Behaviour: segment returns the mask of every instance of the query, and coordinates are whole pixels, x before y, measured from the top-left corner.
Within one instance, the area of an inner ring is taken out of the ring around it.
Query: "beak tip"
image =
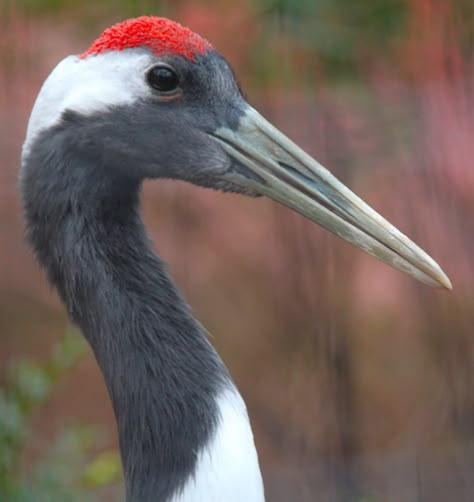
[[[451,282],[449,278],[445,275],[444,275],[443,279],[441,282],[442,286],[446,289],[450,291],[454,290]]]
[[[440,269],[436,275],[436,281],[441,288],[447,290],[452,291],[453,287],[451,282],[447,275]]]

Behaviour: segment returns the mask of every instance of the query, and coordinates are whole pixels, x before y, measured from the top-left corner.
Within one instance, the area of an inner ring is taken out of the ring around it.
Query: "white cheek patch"
[[[43,84],[32,110],[23,147],[23,157],[27,154],[32,143],[40,132],[55,125],[59,122],[64,111],[69,110],[88,115],[105,110],[109,107],[113,106],[130,104],[149,95],[150,91],[145,79],[146,70],[153,61],[153,56],[143,49],[130,49],[119,52],[108,52],[81,59],[77,56],[70,56],[61,61],[54,69]]]

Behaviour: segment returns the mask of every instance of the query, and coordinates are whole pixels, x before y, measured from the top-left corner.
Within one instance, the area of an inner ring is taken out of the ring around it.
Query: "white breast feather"
[[[245,405],[241,397],[236,389],[227,389],[218,399],[218,407],[220,411],[221,419],[214,436],[207,447],[200,454],[194,478],[190,479],[181,493],[173,498],[171,502],[264,502],[264,490],[252,433]]]

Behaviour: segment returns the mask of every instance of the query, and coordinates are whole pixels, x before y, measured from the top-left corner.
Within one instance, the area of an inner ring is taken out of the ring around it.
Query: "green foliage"
[[[360,59],[368,58],[375,53],[380,54],[402,37],[408,9],[407,3],[396,0],[370,0],[362,2],[351,2],[347,0],[255,0],[261,9],[266,33],[276,31],[271,38],[275,39],[279,35],[283,35],[318,60],[321,69],[328,77],[351,77],[357,74],[360,64]]]
[[[109,484],[120,478],[121,472],[121,463],[120,458],[116,450],[108,450],[101,453],[84,469],[83,478],[84,485],[90,487],[97,487]]]
[[[98,4],[97,2],[83,3],[79,3],[74,0],[13,0],[16,9],[27,14],[47,14],[76,11],[79,5],[82,12],[87,11],[91,11],[107,13],[115,13],[121,16],[134,16],[159,12],[162,7],[163,2],[159,0],[103,0]]]
[[[33,434],[29,424],[30,419],[36,408],[47,401],[57,385],[67,373],[85,354],[87,347],[82,337],[74,331],[68,331],[60,342],[55,345],[51,356],[46,362],[41,364],[28,360],[15,361],[9,368],[6,384],[0,388],[0,500],[15,502],[44,501],[48,502],[94,500],[90,490],[109,484],[120,478],[121,472],[119,454],[115,451],[107,451],[101,454],[87,466],[86,454],[94,446],[96,434],[93,428],[81,426],[70,427],[61,433],[51,446],[41,453],[39,460],[33,464],[23,458],[25,449],[30,450],[36,439]]]

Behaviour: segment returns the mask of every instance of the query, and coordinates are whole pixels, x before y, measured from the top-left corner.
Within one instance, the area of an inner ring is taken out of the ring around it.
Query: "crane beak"
[[[430,286],[452,289],[451,282],[434,260],[414,243],[358,197],[321,165],[302,150],[249,106],[248,111],[241,119],[237,130],[221,127],[212,134],[228,155],[250,170],[254,175],[248,176],[235,172],[230,175],[233,183],[267,196],[296,211],[380,260]]]

